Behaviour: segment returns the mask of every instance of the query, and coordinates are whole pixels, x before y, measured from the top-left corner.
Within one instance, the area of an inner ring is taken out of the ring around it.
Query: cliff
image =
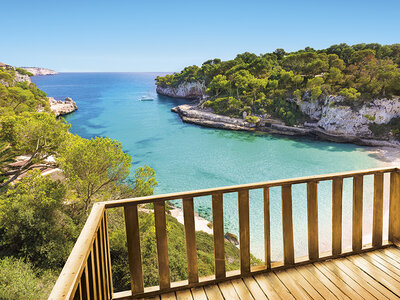
[[[204,83],[200,82],[185,82],[175,86],[166,86],[157,85],[156,89],[157,93],[163,95],[176,98],[195,99],[202,99],[205,94],[206,87],[205,87]]]
[[[50,109],[55,113],[56,117],[63,115],[65,115],[77,110],[78,108],[76,103],[72,99],[68,97],[63,101],[59,100],[55,100],[53,97],[49,97]]]
[[[234,118],[216,114],[210,109],[205,109],[198,104],[194,105],[183,105],[173,108],[172,111],[178,113],[183,121],[204,126],[231,130],[260,131],[275,134],[305,136],[337,142],[349,142],[362,145],[381,146],[400,146],[399,142],[393,135],[378,136],[371,131],[371,125],[384,125],[396,118],[400,118],[400,97],[376,99],[369,101],[362,101],[363,105],[348,106],[344,97],[331,95],[326,97],[322,97],[318,100],[312,100],[306,95],[302,100],[292,99],[286,100],[297,103],[300,111],[308,117],[308,121],[298,126],[286,126],[282,121],[275,118],[271,118],[267,115],[257,116],[260,120],[255,124],[250,123],[241,118]],[[196,99],[203,100],[207,97],[205,92],[206,88],[202,82],[186,82],[174,87],[167,87],[157,86],[157,92],[163,95],[188,99]]]
[[[316,121],[313,125],[325,130],[326,132],[338,135],[346,135],[344,136],[354,135],[363,138],[370,138],[374,135],[370,128],[371,123],[379,125],[388,124],[392,119],[400,117],[400,97],[395,97],[392,99],[382,98],[384,99],[375,99],[369,102],[365,102],[361,107],[351,107],[345,104],[345,99],[341,96],[327,96],[321,100],[315,101],[308,99],[297,101],[300,110],[312,119]]]
[[[36,67],[20,67],[23,69],[31,73],[35,76],[42,75],[54,75],[59,74],[56,71],[44,68]]]

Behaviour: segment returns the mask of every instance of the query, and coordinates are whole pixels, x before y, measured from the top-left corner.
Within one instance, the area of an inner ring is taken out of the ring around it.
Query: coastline
[[[239,131],[245,131],[266,133],[275,135],[296,136],[306,137],[318,140],[324,140],[339,143],[352,143],[357,145],[375,147],[387,147],[400,148],[400,142],[392,140],[381,140],[357,136],[341,135],[330,133],[312,124],[307,123],[302,127],[297,127],[284,125],[282,121],[270,118],[262,119],[256,124],[249,123],[245,119],[224,116],[215,113],[210,110],[201,108],[197,102],[193,104],[185,104],[172,108],[171,111],[177,113],[181,118],[183,122],[194,124],[206,127]]]

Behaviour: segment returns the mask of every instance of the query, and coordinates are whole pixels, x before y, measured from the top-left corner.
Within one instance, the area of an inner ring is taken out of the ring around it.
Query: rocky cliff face
[[[11,86],[12,86],[16,83],[19,83],[27,81],[29,85],[31,82],[30,76],[21,74],[16,71],[11,83],[6,81],[7,80],[0,79],[0,84],[1,84],[8,87]]]
[[[40,75],[52,75],[59,74],[56,71],[44,68],[34,67],[23,67],[21,68],[31,73],[35,76]]]
[[[339,96],[329,96],[321,101],[304,100],[298,102],[301,111],[317,121],[316,125],[323,129],[328,133],[348,135],[363,137],[371,137],[372,133],[368,126],[373,123],[378,124],[388,124],[393,118],[400,117],[400,98],[386,99],[376,99],[364,105],[360,108],[354,110],[350,107],[345,105],[343,97]]]
[[[205,94],[206,87],[205,87],[204,83],[200,82],[185,82],[175,87],[167,87],[157,86],[156,90],[158,94],[165,95],[170,97],[190,99],[202,99]]]
[[[65,98],[65,101],[57,100],[52,97],[49,97],[50,109],[55,113],[56,117],[60,116],[61,115],[65,115],[70,113],[78,109],[77,104],[70,98],[69,97]]]

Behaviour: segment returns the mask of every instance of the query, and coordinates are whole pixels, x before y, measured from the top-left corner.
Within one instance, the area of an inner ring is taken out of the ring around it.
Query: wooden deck
[[[400,299],[400,249],[392,247],[366,253],[297,267],[290,269],[245,277],[217,284],[168,293],[148,299],[159,299],[163,300],[178,299],[212,300],[217,299],[344,299]]]
[[[76,299],[112,299],[117,300],[150,297],[157,299],[265,299],[286,298],[307,299],[311,298],[368,299],[391,299],[400,297],[400,236],[400,168],[384,168],[319,175],[216,188],[95,203],[83,229],[49,297],[53,300]],[[107,217],[107,209],[120,208],[124,210],[131,289],[115,293],[113,287],[111,257]],[[188,277],[178,282],[171,281],[166,220],[166,203],[170,200],[182,201]],[[214,251],[214,274],[206,277],[199,276],[195,229],[194,202],[206,195],[212,203]],[[154,203],[154,211],[158,269],[158,286],[145,288],[140,240],[141,235],[138,214],[139,205]],[[227,272],[225,266],[223,203],[233,200],[223,196],[233,193],[237,195],[240,254],[240,270]],[[250,218],[249,209],[251,202],[257,200],[249,194],[258,189],[264,206],[264,219],[257,223],[264,228],[264,240],[265,264],[255,267],[250,266]],[[321,253],[319,248],[318,219],[318,185],[322,182],[330,182],[332,195],[332,249],[327,253]],[[307,187],[307,198],[301,200],[307,211],[306,217],[308,240],[308,255],[300,258],[295,257],[294,229],[292,204],[293,200],[292,187],[302,185]],[[281,202],[283,262],[271,262],[270,203]],[[343,181],[352,182],[352,249],[342,249],[343,229],[343,197],[348,197],[348,193],[344,193]],[[373,185],[373,215],[369,216],[372,226],[372,244],[363,244],[363,207],[365,182]],[[276,188],[281,194],[270,194],[270,188]],[[388,224],[388,234],[384,236],[383,224]],[[367,176],[373,176],[373,184],[363,179]],[[389,214],[384,214],[384,202],[388,205]]]

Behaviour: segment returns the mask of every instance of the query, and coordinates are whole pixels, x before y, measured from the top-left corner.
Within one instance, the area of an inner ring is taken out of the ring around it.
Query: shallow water
[[[31,79],[50,96],[60,99],[71,96],[77,103],[79,110],[66,117],[67,121],[72,124],[71,131],[84,137],[107,136],[118,140],[123,144],[124,150],[134,157],[132,169],[147,164],[155,169],[159,185],[156,189],[156,194],[248,183],[277,179],[369,168],[379,166],[380,162],[367,152],[368,148],[347,144],[340,144],[296,138],[290,138],[243,132],[236,132],[205,128],[183,123],[178,116],[169,110],[176,105],[187,103],[187,100],[158,96],[155,91],[154,79],[157,73],[62,73],[54,76],[38,76]],[[296,255],[304,255],[307,251],[307,232],[306,187],[301,185],[293,187],[293,211]],[[262,191],[250,192],[250,224],[251,252],[260,258],[264,257],[263,236],[263,210]],[[319,221],[320,245],[328,249],[331,232],[331,205],[330,182],[319,184]],[[281,248],[282,233],[280,189],[274,187],[271,191],[271,227],[272,255],[274,260],[281,258]],[[237,195],[225,195],[224,208],[225,230],[238,234]],[[195,207],[200,215],[212,220],[210,196],[195,200]],[[345,222],[351,217],[351,182],[345,184],[343,217]],[[365,210],[369,209],[372,199],[371,189],[365,187]],[[154,96],[154,101],[136,101],[142,96]],[[372,178],[365,178],[366,183]]]

